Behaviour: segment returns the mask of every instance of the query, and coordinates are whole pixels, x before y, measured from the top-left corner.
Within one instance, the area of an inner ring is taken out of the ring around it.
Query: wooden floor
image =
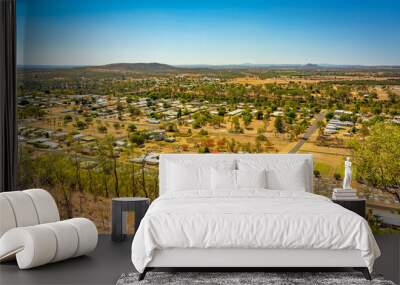
[[[0,264],[0,285],[33,284],[37,285],[52,284],[115,284],[121,274],[125,272],[133,272],[134,268],[131,262],[130,255],[131,238],[119,243],[112,242],[110,236],[104,235],[99,236],[99,242],[96,250],[87,256],[80,257],[28,270],[19,270],[15,262],[11,262]],[[383,274],[385,278],[400,284],[400,235],[376,236],[376,238],[382,252],[382,257],[377,260],[375,266],[375,272]]]

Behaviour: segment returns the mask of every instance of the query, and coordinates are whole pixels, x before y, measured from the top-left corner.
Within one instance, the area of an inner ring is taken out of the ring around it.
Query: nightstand
[[[123,197],[119,198],[112,198],[112,241],[123,241],[126,237],[126,228],[127,212],[131,211],[135,211],[135,233],[138,228],[140,223],[146,212],[150,204],[150,199],[146,198],[138,197]]]
[[[340,205],[345,208],[358,214],[362,217],[365,218],[366,212],[366,199],[356,198],[354,199],[348,200],[344,200],[332,199],[333,202]]]

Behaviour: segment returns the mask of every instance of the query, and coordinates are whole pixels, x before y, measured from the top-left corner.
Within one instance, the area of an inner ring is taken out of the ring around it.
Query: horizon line
[[[19,67],[29,66],[34,67],[34,66],[39,67],[90,67],[103,66],[115,64],[160,64],[167,65],[175,67],[196,66],[209,66],[213,67],[230,66],[241,66],[247,67],[278,66],[306,66],[308,65],[325,67],[329,66],[336,67],[344,66],[353,67],[400,67],[400,64],[347,64],[325,63],[263,63],[238,63],[216,64],[193,63],[179,64],[174,64],[152,61],[154,62],[114,62],[102,64],[21,64],[17,63],[16,66]]]

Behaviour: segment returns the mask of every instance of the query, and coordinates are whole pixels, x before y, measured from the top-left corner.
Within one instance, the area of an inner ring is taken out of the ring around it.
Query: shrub
[[[265,127],[261,127],[257,129],[257,134],[264,134],[266,132],[266,128]]]
[[[135,107],[129,107],[129,112],[131,116],[140,116],[141,114],[141,110],[139,108]]]
[[[199,132],[199,135],[205,136],[208,135],[208,131],[207,131],[203,129],[202,128]]]
[[[73,119],[71,115],[65,115],[64,118],[64,123],[67,123],[72,122]]]
[[[107,127],[102,125],[100,126],[98,126],[97,129],[99,133],[107,133]]]
[[[219,117],[220,116],[224,116],[226,113],[226,108],[222,106],[220,108],[219,106],[217,110],[218,112]]]
[[[137,129],[136,125],[131,123],[131,124],[128,125],[128,130],[129,132],[133,132],[137,130]]]
[[[193,128],[196,129],[200,128],[201,126],[201,124],[199,120],[195,120],[192,125]]]
[[[116,122],[113,124],[113,127],[117,130],[121,128],[121,127],[120,123]]]
[[[257,134],[256,141],[267,141],[268,140],[266,136],[263,134],[259,134],[258,136]]]
[[[140,146],[144,144],[145,140],[146,139],[144,134],[137,132],[133,133],[132,133],[129,138],[131,142],[136,144],[136,145]]]
[[[210,153],[210,151],[208,147],[209,146],[203,146],[199,148],[199,153]]]
[[[77,128],[77,129],[82,130],[86,128],[87,126],[87,124],[85,122],[78,120],[75,125]]]
[[[168,132],[176,132],[178,131],[178,127],[177,126],[175,123],[168,123],[164,125],[163,128]]]

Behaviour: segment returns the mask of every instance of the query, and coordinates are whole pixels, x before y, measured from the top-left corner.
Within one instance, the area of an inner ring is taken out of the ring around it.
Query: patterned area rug
[[[134,273],[122,274],[116,285],[138,285],[155,284],[160,285],[169,284],[176,285],[197,284],[228,285],[264,284],[269,285],[296,285],[300,284],[335,285],[356,285],[360,284],[377,285],[396,285],[391,281],[385,280],[380,276],[373,275],[373,281],[366,280],[360,272],[320,272],[316,273],[310,272],[281,272],[277,273],[273,272],[148,272],[144,280],[138,282],[138,273]]]

